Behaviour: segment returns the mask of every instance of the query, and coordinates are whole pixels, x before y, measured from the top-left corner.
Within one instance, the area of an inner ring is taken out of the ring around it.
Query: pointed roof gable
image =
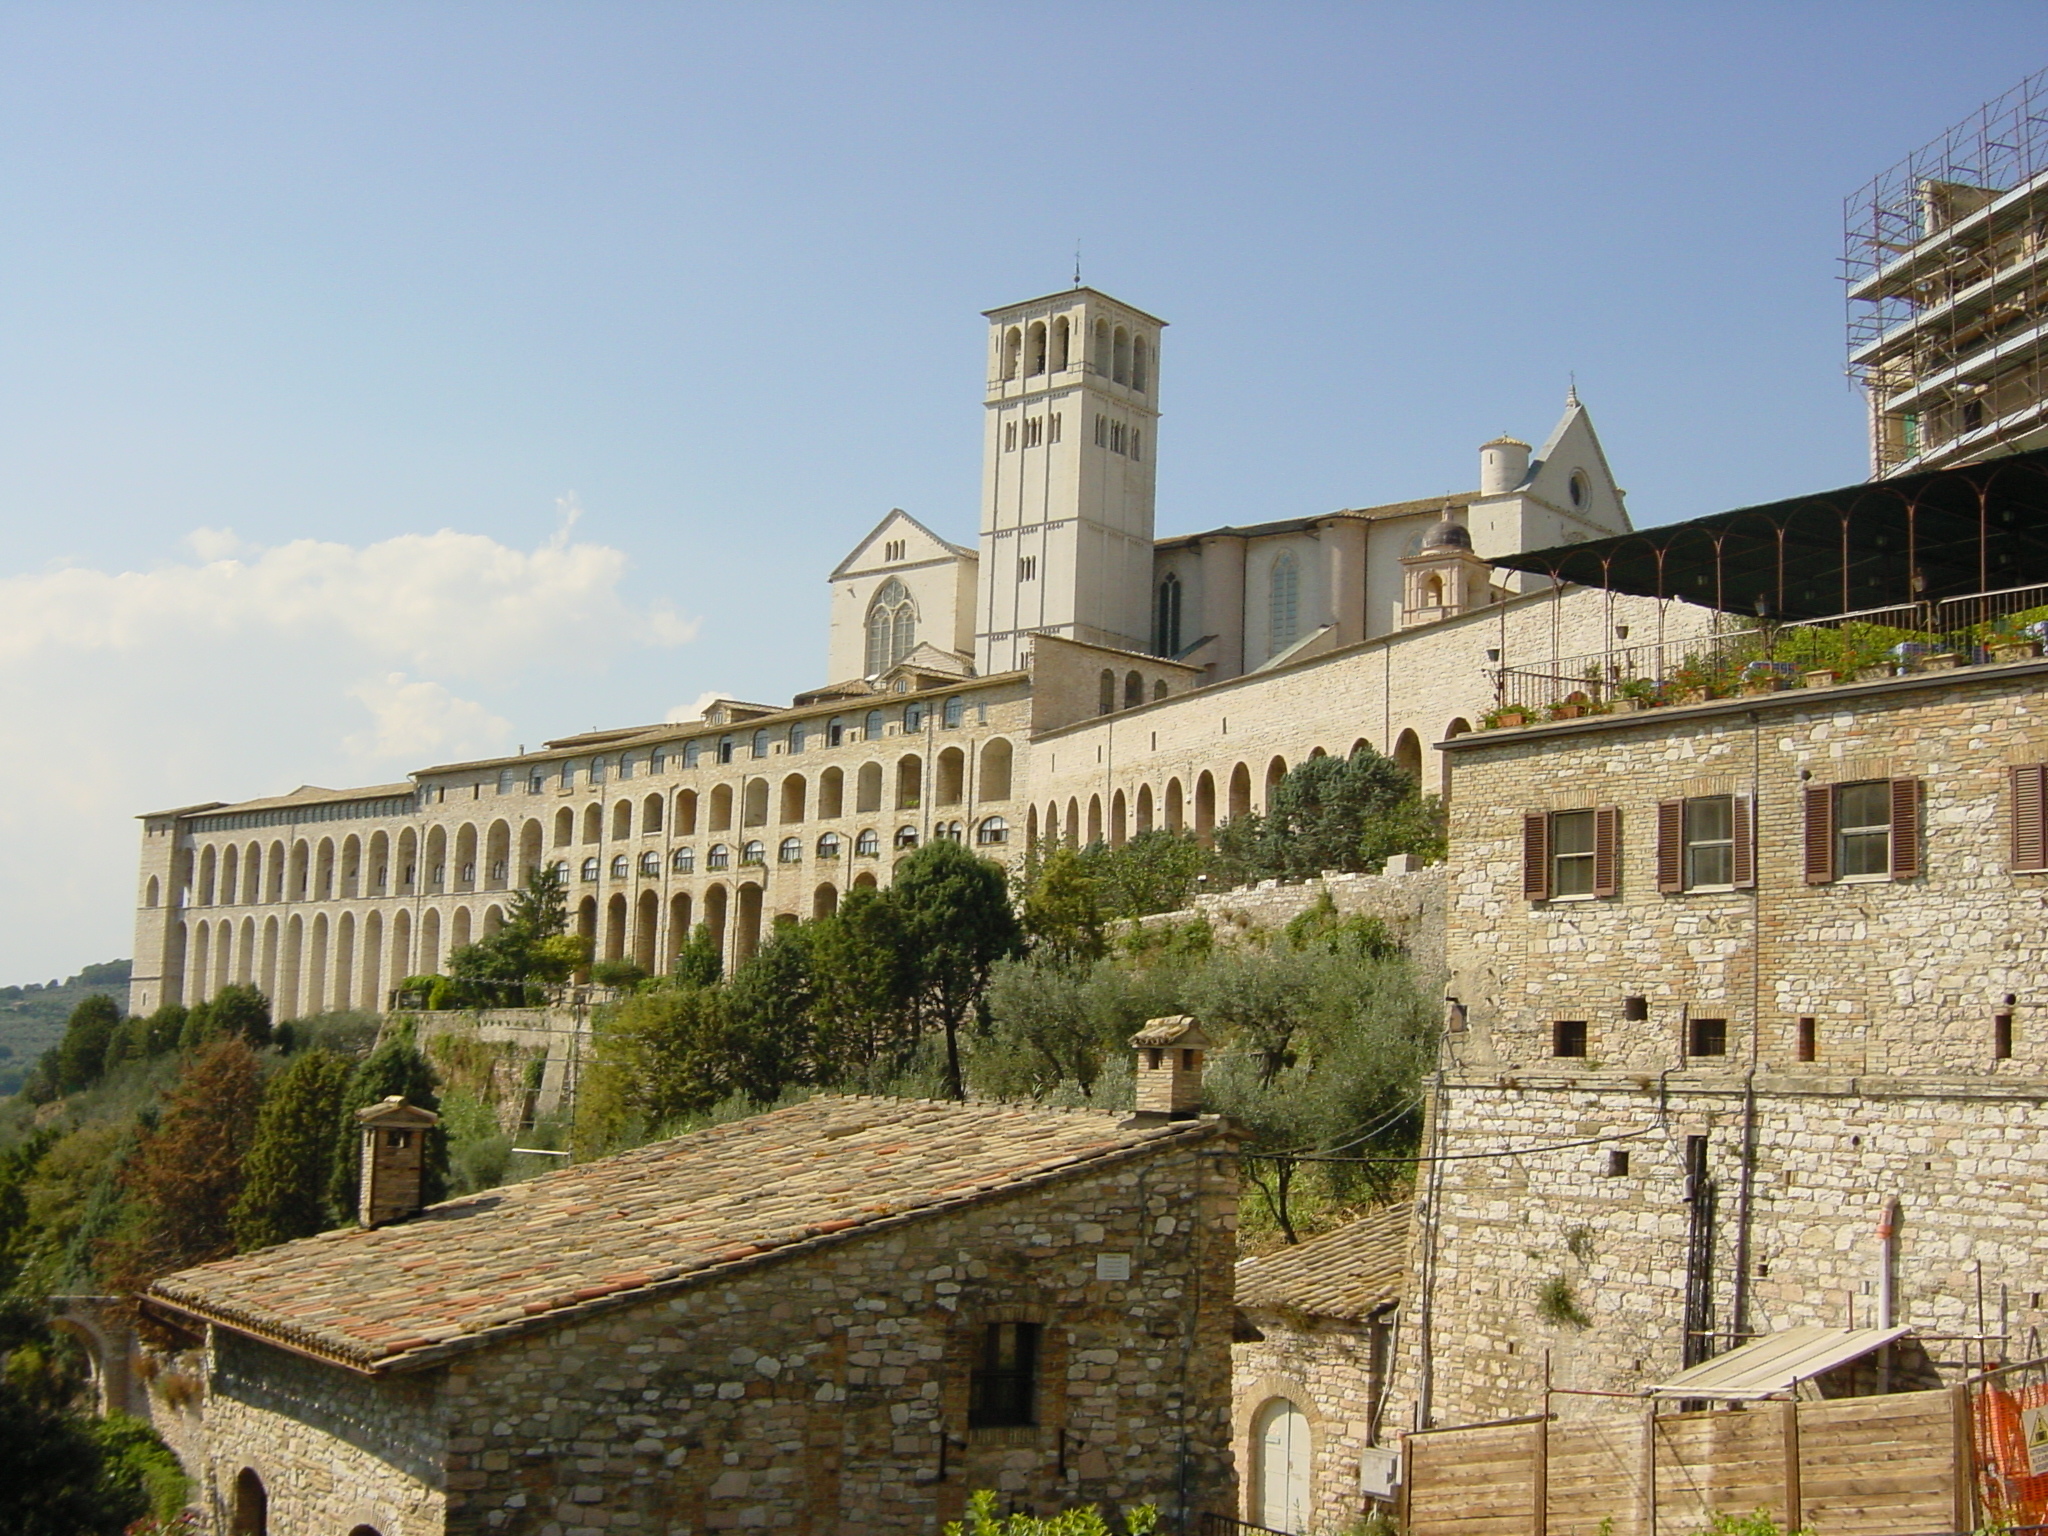
[[[1561,417],[1530,464],[1529,470],[1518,489],[1594,528],[1623,533],[1632,529],[1622,491],[1614,478],[1588,412],[1573,390]],[[1589,483],[1583,505],[1574,504],[1570,492],[1570,476],[1575,469],[1584,472]]]
[[[830,573],[828,580],[837,580],[861,568],[863,559],[886,534],[895,532],[899,528],[911,531],[931,547],[917,559],[930,559],[945,555],[975,558],[976,550],[947,541],[900,508],[893,509],[871,529]],[[915,561],[889,562],[898,565]]]

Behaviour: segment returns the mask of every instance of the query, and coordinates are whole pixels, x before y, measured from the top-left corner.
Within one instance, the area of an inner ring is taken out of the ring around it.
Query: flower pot
[[[1608,707],[1613,714],[1631,714],[1645,707],[1644,701],[1630,696],[1624,696],[1613,699]]]
[[[1932,672],[1956,669],[1961,658],[1954,652],[1945,652],[1926,655],[1919,660],[1918,670]]]
[[[1894,668],[1889,664],[1878,664],[1860,668],[1855,675],[1858,682],[1873,682],[1887,680],[1895,676]]]
[[[2007,664],[2039,658],[2042,652],[2041,642],[2035,640],[1995,641],[1990,647],[1991,656],[1996,663]]]
[[[1553,707],[1549,712],[1549,717],[1554,720],[1569,720],[1577,718],[1584,713],[1584,706],[1576,704],[1562,704]]]
[[[1493,723],[1495,728],[1518,728],[1524,726],[1527,722],[1526,715],[1518,711],[1506,711],[1497,716]]]
[[[1775,693],[1784,689],[1785,679],[1775,676],[1765,676],[1748,679],[1742,686],[1742,693],[1747,696]]]
[[[1833,686],[1839,679],[1839,675],[1832,669],[1816,669],[1803,673],[1804,685],[1809,688],[1822,688]]]
[[[1680,689],[1677,695],[1677,702],[1681,704],[1696,704],[1706,702],[1708,698],[1708,690],[1702,687]]]

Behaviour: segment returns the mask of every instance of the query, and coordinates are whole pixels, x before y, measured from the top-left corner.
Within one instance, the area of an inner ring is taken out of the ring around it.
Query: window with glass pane
[[[1733,800],[1729,795],[1687,799],[1684,810],[1685,882],[1688,888],[1727,886],[1733,885]]]
[[[1551,895],[1556,897],[1592,894],[1594,889],[1595,861],[1595,812],[1590,810],[1553,812],[1550,827],[1552,866]]]
[[[1864,875],[1889,876],[1890,870],[1891,814],[1891,784],[1886,780],[1842,785],[1837,792],[1837,868],[1839,877]]]
[[[969,1427],[1021,1427],[1034,1425],[1040,1326],[1032,1323],[995,1323],[984,1328],[979,1357],[970,1377]]]

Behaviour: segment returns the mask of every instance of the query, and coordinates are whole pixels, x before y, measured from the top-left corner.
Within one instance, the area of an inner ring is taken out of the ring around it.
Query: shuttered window
[[[1661,802],[1657,809],[1656,867],[1659,892],[1670,894],[1699,889],[1721,890],[1750,888],[1754,883],[1754,820],[1749,798],[1724,794]]]
[[[1524,818],[1523,851],[1523,894],[1529,900],[1578,897],[1607,897],[1617,894],[1619,883],[1619,809],[1608,807],[1526,814]]]
[[[1919,780],[1912,777],[1810,787],[1805,791],[1804,844],[1806,882],[1825,883],[1838,879],[1879,877],[1897,880],[1917,878],[1923,871]]]
[[[2010,795],[2011,868],[2018,871],[2048,870],[2048,764],[2013,765],[2009,770]]]

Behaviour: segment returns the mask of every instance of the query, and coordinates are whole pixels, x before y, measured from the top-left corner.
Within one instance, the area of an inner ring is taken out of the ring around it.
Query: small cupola
[[[438,1114],[409,1103],[403,1096],[392,1096],[356,1112],[362,1131],[358,1220],[362,1227],[374,1227],[405,1219],[421,1209],[424,1169],[430,1131],[438,1124]]]
[[[1147,1119],[1189,1119],[1200,1115],[1204,1056],[1211,1042],[1193,1016],[1181,1015],[1153,1019],[1129,1041],[1137,1053],[1135,1106],[1138,1116]]]

